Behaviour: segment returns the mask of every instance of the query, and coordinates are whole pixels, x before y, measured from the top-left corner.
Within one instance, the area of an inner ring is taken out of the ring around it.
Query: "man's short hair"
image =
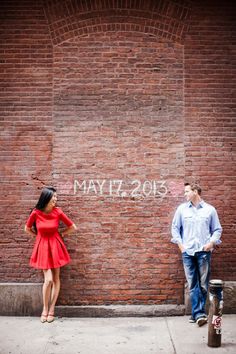
[[[190,183],[186,182],[185,185],[186,186],[190,186],[190,187],[192,191],[196,190],[200,196],[202,191],[202,190],[199,184],[195,182]]]

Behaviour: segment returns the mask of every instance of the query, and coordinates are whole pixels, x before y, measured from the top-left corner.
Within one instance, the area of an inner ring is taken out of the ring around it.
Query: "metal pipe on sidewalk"
[[[222,280],[220,280],[214,279],[209,282],[209,302],[210,306],[209,306],[208,329],[208,346],[211,347],[220,347],[221,345],[222,322],[223,300],[223,288],[224,284]]]

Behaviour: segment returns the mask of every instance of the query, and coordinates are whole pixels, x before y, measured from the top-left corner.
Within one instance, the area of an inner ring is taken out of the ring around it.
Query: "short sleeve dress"
[[[34,222],[36,223],[37,233],[36,240],[30,260],[30,266],[39,269],[48,269],[57,268],[61,267],[70,262],[70,257],[67,250],[65,245],[58,231],[59,223],[61,220],[68,227],[73,225],[73,223],[63,212],[60,208],[54,207],[50,213],[46,213],[38,209],[34,209],[30,215],[27,221],[26,226],[30,228],[33,226]]]

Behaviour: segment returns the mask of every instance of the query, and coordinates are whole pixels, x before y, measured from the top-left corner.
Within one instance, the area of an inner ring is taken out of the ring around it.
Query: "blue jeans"
[[[190,297],[192,308],[192,315],[193,319],[197,320],[201,316],[205,315],[205,307],[209,282],[210,270],[211,252],[200,251],[202,252],[196,252],[193,257],[189,255],[185,252],[182,253],[182,256],[185,274],[189,289]]]

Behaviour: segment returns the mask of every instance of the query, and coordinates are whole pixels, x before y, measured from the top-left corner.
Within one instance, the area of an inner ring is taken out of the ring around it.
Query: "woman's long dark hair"
[[[52,187],[44,187],[42,191],[38,201],[34,209],[43,210],[51,199],[53,195],[56,191],[56,189]],[[34,221],[33,226],[37,234],[37,232],[36,221],[35,223]]]
[[[44,209],[51,199],[53,195],[56,191],[56,189],[52,187],[45,187],[42,191],[38,201],[35,207],[35,209],[42,210]]]

